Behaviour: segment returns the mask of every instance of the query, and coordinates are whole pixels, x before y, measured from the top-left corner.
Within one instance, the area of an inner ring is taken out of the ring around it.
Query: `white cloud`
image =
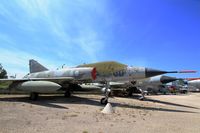
[[[16,43],[16,41],[11,38],[10,37],[3,34],[0,34],[0,45],[1,43],[0,52],[0,62],[10,75],[14,75],[15,74],[20,75],[24,75],[29,72],[29,62],[28,64],[29,59],[34,59],[40,62],[46,66],[51,69],[56,69],[56,64],[55,64],[51,61],[47,60],[49,59],[44,59],[36,55],[32,54],[28,51],[23,51],[19,49]]]
[[[104,10],[100,8],[97,8],[98,6],[97,2],[92,2],[77,0],[72,2],[70,1],[60,1],[36,0],[20,0],[22,1],[17,1],[18,5],[26,12],[31,19],[39,18],[40,19],[44,21],[49,27],[50,31],[52,34],[52,36],[56,36],[57,41],[57,45],[59,45],[65,49],[70,53],[71,49],[78,48],[80,52],[82,52],[86,53],[88,57],[92,60],[97,60],[97,53],[99,50],[103,50],[105,44],[102,41],[98,36],[97,30],[93,23],[93,18],[92,18],[90,10],[99,11],[97,12],[101,13],[99,9]],[[72,33],[70,32],[76,32],[74,36],[70,34]],[[64,54],[63,58],[67,57]],[[70,27],[74,27],[74,29],[72,28]],[[59,54],[57,55],[61,55],[63,54]],[[102,4],[101,7],[103,6]]]
[[[50,1],[48,0],[16,0],[16,2],[24,11],[30,15],[30,17],[41,17],[39,16],[46,17],[44,16],[48,17],[49,15],[49,7]]]
[[[102,51],[104,46],[103,42],[97,39],[98,37],[96,33],[92,30],[88,30],[87,32],[83,31],[80,34],[79,38],[75,39],[74,41],[78,44],[80,45],[81,49],[82,49],[87,52],[89,56],[92,57],[93,62],[94,61],[97,61],[96,53],[98,53]]]
[[[13,48],[8,49],[0,48],[0,53],[1,51],[0,58],[1,59],[0,63],[2,63],[4,67],[8,72],[13,73],[19,72],[28,73],[29,69],[29,67],[28,63],[29,59],[34,59],[36,60],[45,66],[46,66],[51,69],[56,68],[56,67],[52,62],[31,54],[23,51],[18,50],[18,49]]]
[[[106,12],[105,6],[104,2],[78,0],[71,1],[51,0],[18,0],[14,1],[9,1],[1,2],[0,7],[0,14],[5,20],[1,20],[2,23],[7,23],[6,20],[10,23],[16,28],[14,32],[12,29],[8,32],[0,31],[0,59],[0,63],[2,63],[10,73],[15,73],[17,72],[24,73],[28,72],[28,59],[35,59],[43,63],[48,67],[51,63],[50,68],[55,68],[64,63],[71,66],[77,65],[80,63],[98,61],[99,55],[102,55],[104,52],[105,42],[102,36],[103,34],[99,32],[98,25],[96,25],[94,17],[98,16],[102,17],[102,21],[107,20],[105,12]],[[31,37],[30,44],[25,41],[27,35]],[[15,36],[10,35],[9,32],[15,33]],[[45,36],[46,37],[41,37],[40,33]],[[0,22],[0,28],[2,26]],[[17,34],[19,30],[20,34]]]

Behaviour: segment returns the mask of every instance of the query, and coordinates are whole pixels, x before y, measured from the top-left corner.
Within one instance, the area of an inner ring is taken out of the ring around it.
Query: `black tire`
[[[34,101],[38,99],[38,93],[32,92],[30,94],[30,100],[34,100]]]
[[[71,92],[68,90],[66,91],[65,92],[64,96],[66,97],[70,97],[71,96]]]
[[[133,89],[132,88],[128,88],[130,89],[127,89],[127,96],[130,97],[131,97],[133,93]]]
[[[100,101],[100,102],[102,105],[106,105],[108,102],[109,101],[105,98],[102,98]]]
[[[144,101],[145,98],[144,97],[140,97],[139,99],[140,101]]]

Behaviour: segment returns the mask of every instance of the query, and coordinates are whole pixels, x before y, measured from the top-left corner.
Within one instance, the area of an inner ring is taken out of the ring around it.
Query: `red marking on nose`
[[[96,78],[96,72],[97,74],[96,69],[97,68],[93,68],[92,72],[91,73],[92,79],[95,80]]]

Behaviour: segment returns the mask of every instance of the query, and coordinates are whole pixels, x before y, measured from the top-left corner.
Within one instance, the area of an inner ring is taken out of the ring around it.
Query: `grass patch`
[[[0,89],[7,89],[9,87],[10,83],[11,82],[6,81],[5,82],[1,82],[0,85]]]

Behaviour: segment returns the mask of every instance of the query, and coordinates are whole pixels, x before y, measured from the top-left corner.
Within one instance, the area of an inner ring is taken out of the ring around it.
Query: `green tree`
[[[7,78],[7,72],[0,63],[0,78]]]

